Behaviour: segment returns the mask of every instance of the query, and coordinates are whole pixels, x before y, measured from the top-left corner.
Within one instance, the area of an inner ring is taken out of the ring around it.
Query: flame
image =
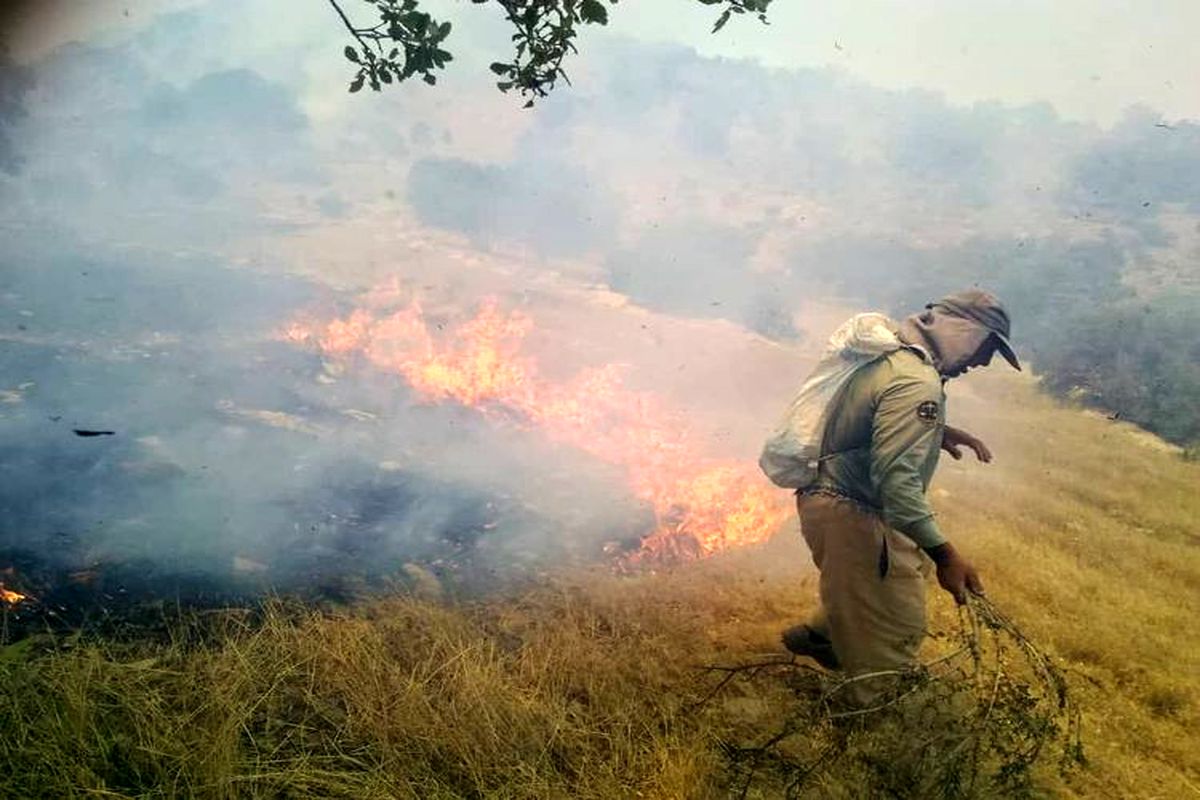
[[[511,421],[514,416],[544,431],[546,435],[625,468],[633,493],[653,506],[657,527],[644,538],[641,551],[634,559],[700,557],[730,548],[765,541],[789,515],[789,510],[750,464],[703,456],[688,442],[688,426],[681,411],[667,407],[658,396],[625,388],[618,365],[586,369],[567,382],[553,382],[541,376],[535,361],[522,353],[522,343],[534,323],[521,312],[502,312],[495,298],[484,299],[473,319],[435,337],[418,301],[395,307],[401,291],[394,285],[372,291],[361,306],[345,317],[326,321],[295,321],[284,329],[281,337],[298,345],[313,347],[329,359],[359,357],[378,369],[403,376],[424,402],[457,402]]]
[[[30,598],[26,595],[6,589],[2,583],[0,583],[0,601],[10,605],[15,605]]]

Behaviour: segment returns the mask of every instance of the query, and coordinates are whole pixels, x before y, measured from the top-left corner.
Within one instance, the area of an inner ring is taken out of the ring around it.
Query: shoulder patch
[[[938,403],[931,401],[923,401],[917,407],[916,413],[919,419],[929,424],[937,423],[939,410]]]

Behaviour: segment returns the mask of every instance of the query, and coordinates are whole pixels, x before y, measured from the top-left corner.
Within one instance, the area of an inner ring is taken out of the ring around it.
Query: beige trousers
[[[847,499],[821,493],[797,497],[802,532],[820,574],[819,589],[821,607],[808,625],[828,637],[847,677],[913,665],[925,631],[925,583],[933,563],[912,540],[887,525],[880,516],[868,512]],[[837,700],[858,708],[871,705],[895,681],[884,678],[856,680],[846,684]]]

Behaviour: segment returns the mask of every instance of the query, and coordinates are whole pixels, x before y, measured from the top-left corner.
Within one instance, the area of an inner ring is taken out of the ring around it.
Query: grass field
[[[780,678],[737,681],[708,704],[696,705],[716,680],[703,664],[737,664],[780,653],[778,631],[805,616],[815,600],[815,577],[798,534],[785,530],[767,545],[658,572],[623,577],[604,570],[563,574],[507,595],[454,603],[399,594],[332,610],[272,605],[261,615],[232,613],[179,621],[172,644],[64,642],[56,650],[31,640],[0,650],[0,792],[4,797],[707,798],[734,792],[725,744],[759,742],[801,703]],[[1124,426],[1058,406],[1021,379],[985,375],[952,390],[951,418],[985,437],[998,457],[992,466],[945,460],[932,493],[946,531],[981,570],[991,600],[1065,668],[1081,718],[1087,765],[1062,778],[1048,758],[1028,794],[1047,797],[1200,798],[1200,467],[1141,440]],[[871,795],[851,738],[849,755],[806,784],[801,796],[851,798]],[[950,599],[930,587],[934,630],[952,630],[956,616]],[[747,796],[774,797],[782,790],[766,776]],[[893,729],[872,735],[905,736],[912,732]]]

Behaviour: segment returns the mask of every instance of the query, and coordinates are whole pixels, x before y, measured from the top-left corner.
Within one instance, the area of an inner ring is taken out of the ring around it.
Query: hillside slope
[[[218,624],[179,621],[171,644],[61,643],[57,650],[33,640],[4,649],[0,666],[0,749],[5,797],[722,797],[730,790],[720,741],[755,741],[796,701],[779,685],[755,680],[699,710],[692,705],[714,682],[698,665],[745,662],[778,650],[778,631],[810,610],[815,580],[799,537],[787,530],[768,544],[660,572],[621,577],[606,570],[550,576],[543,585],[484,600],[449,602],[407,593],[331,610],[277,608],[258,622],[234,613]],[[1069,797],[1188,797],[1200,787],[1200,634],[1194,622],[1200,597],[1200,499],[1196,492],[1200,470],[1104,421],[1057,405],[1038,394],[1030,381],[999,374],[975,376],[952,392],[952,417],[986,437],[998,456],[992,466],[946,461],[932,491],[947,531],[981,568],[992,601],[1066,667],[1081,712],[1088,766],[1063,781],[1050,767],[1038,774],[1040,794]],[[810,796],[861,796],[853,774],[831,771]],[[935,630],[953,626],[951,602],[931,588]]]

